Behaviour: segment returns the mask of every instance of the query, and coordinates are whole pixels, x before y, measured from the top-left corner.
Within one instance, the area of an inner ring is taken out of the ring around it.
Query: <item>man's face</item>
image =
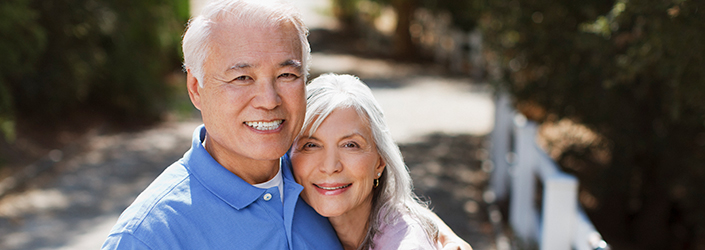
[[[201,111],[204,123],[208,132],[206,142],[209,153],[222,165],[237,164],[253,160],[266,161],[276,160],[287,151],[301,128],[305,114],[305,87],[301,45],[296,32],[292,25],[268,28],[251,28],[230,22],[224,22],[214,27],[210,44],[210,53],[204,65],[204,88],[193,86],[195,79],[189,74],[189,92],[195,106]]]

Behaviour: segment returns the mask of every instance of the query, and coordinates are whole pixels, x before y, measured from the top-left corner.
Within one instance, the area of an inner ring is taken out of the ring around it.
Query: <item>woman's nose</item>
[[[320,167],[320,171],[325,173],[330,174],[336,173],[342,171],[343,167],[341,160],[340,162],[340,157],[337,151],[333,150],[327,150],[326,152],[325,159],[321,165]]]

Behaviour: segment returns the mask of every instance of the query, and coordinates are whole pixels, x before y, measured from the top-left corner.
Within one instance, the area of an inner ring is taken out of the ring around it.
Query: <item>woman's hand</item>
[[[466,242],[456,234],[452,230],[443,220],[438,217],[435,213],[430,210],[426,210],[430,217],[435,223],[438,227],[439,231],[438,241],[442,247],[442,250],[473,250],[469,243]]]
[[[454,233],[439,217],[435,216],[434,217],[439,228],[439,237],[438,239],[442,246],[442,250],[472,250],[471,246],[461,238]]]

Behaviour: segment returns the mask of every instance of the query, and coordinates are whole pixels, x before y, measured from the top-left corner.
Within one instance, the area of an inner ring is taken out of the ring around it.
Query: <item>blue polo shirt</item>
[[[260,189],[249,184],[216,162],[203,147],[202,142],[206,134],[205,126],[201,125],[195,130],[191,149],[179,160],[170,166],[148,186],[122,214],[101,249],[343,249],[329,221],[318,214],[298,196],[303,187],[295,182],[290,169],[290,161],[286,159],[282,160],[282,169],[284,189],[283,205],[278,188]]]

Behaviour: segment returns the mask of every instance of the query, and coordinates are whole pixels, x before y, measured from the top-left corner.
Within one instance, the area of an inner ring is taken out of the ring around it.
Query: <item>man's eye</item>
[[[310,142],[305,143],[302,147],[302,149],[304,149],[315,148],[319,146],[315,144]]]
[[[249,76],[243,75],[244,76],[239,76],[233,79],[232,81],[245,81],[253,79]]]
[[[291,73],[284,73],[279,75],[279,78],[289,80],[295,80],[299,78],[299,76],[295,74]]]

